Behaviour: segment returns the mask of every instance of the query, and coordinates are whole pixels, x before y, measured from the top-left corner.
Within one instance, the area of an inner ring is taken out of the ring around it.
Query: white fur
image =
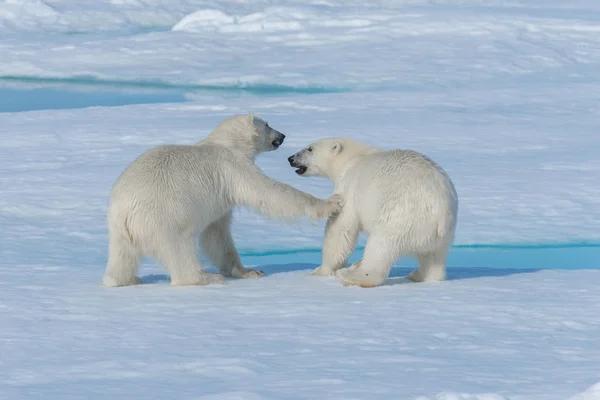
[[[193,145],[164,145],[148,150],[128,166],[116,182],[111,193],[108,215],[109,245],[108,261],[103,281],[105,286],[122,286],[142,283],[137,276],[138,264],[144,256],[152,257],[168,271],[173,285],[200,285],[225,282],[223,277],[250,278],[263,276],[263,272],[244,268],[234,245],[230,231],[232,209],[237,206],[248,206],[267,216],[281,218],[291,218],[305,216],[315,219],[325,218],[340,210],[340,198],[336,196],[324,201],[265,176],[253,162],[259,153],[276,149],[275,139],[283,140],[284,136],[251,114],[231,117],[222,122],[206,139]],[[220,274],[210,274],[204,271],[197,254],[198,235],[206,257],[219,269]]]
[[[330,217],[326,225],[322,264],[311,274],[316,275],[336,275],[343,284],[370,287],[381,285],[388,276],[391,268],[400,256],[417,256],[420,267],[409,275],[410,280],[421,281],[445,280],[447,255],[453,240],[457,221],[458,199],[453,183],[441,167],[425,156],[410,150],[394,150],[384,151],[347,138],[327,138],[312,144],[289,158],[291,166],[307,168],[302,176],[326,176],[335,184],[335,192],[344,198],[345,204],[340,214]],[[360,232],[366,232],[369,236],[362,259],[346,269],[346,261],[353,251]]]

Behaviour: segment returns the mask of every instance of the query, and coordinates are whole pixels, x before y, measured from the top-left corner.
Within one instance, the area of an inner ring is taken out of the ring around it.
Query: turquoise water
[[[528,245],[478,245],[454,246],[450,253],[447,268],[447,280],[457,280],[488,277],[497,277],[521,274],[528,274],[550,269],[557,270],[600,269],[600,244],[573,243],[575,244]],[[297,271],[310,271],[320,264],[321,252],[317,249],[299,249],[286,251],[260,252],[250,251],[241,253],[243,264],[250,266],[258,266],[267,275]],[[390,273],[391,278],[404,277],[417,267],[416,259],[404,258],[397,263]],[[150,283],[170,280],[166,274],[155,274],[145,275],[142,270],[142,280],[146,283]],[[351,262],[357,261],[362,253],[362,249],[358,249],[351,258]],[[210,268],[212,272],[216,272],[215,268]]]
[[[30,88],[0,87],[0,112],[19,112],[41,110],[76,109],[98,106],[119,106],[137,104],[164,103],[182,102],[186,100],[184,93],[175,91],[133,92],[128,92],[114,89],[92,90],[77,87],[73,88],[52,87]]]
[[[290,94],[307,94],[330,93],[347,92],[351,90],[347,88],[314,85],[294,86],[278,84],[252,83],[212,84],[174,83],[155,80],[125,80],[101,79],[85,76],[62,78],[53,78],[18,76],[1,76],[0,84],[51,86],[58,85],[67,89],[72,89],[77,87],[91,89],[107,88],[127,90],[131,92],[142,90],[166,90],[182,92],[244,92],[259,95]]]
[[[344,89],[316,86],[296,87],[283,85],[265,84],[200,85],[194,84],[175,84],[157,81],[131,81],[101,80],[87,77],[59,79],[55,78],[7,77],[0,77],[0,112],[18,112],[40,110],[75,109],[96,106],[118,106],[138,104],[186,102],[186,94],[212,94],[219,93],[230,95],[245,93],[262,96],[295,94],[296,95],[305,95],[346,91]]]
[[[462,273],[469,271],[476,275],[503,275],[515,271],[534,271],[544,269],[562,269],[566,270],[583,269],[600,269],[600,244],[592,243],[572,243],[568,244],[511,245],[474,245],[454,246],[450,253],[448,263],[448,270],[452,271],[466,269]],[[276,270],[297,269],[301,265],[304,269],[321,264],[321,249],[306,249],[276,252],[241,252],[244,263],[248,265],[269,265]],[[416,260],[412,258],[403,258],[398,263],[399,268],[396,274],[407,271],[417,266]],[[363,251],[360,247],[351,258],[351,262],[358,260]]]

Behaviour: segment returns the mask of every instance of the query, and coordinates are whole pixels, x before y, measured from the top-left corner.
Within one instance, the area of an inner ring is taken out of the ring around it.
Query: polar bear
[[[200,285],[224,283],[224,277],[255,278],[264,275],[261,271],[244,268],[235,247],[230,231],[233,207],[246,205],[264,215],[276,218],[290,218],[307,216],[313,219],[326,218],[341,209],[341,200],[338,195],[322,200],[265,176],[255,164],[255,159],[260,153],[275,150],[283,143],[285,135],[272,128],[263,120],[250,113],[228,118],[221,122],[207,138],[193,145],[162,145],[146,151],[129,165],[115,183],[111,192],[108,214],[109,245],[108,260],[103,280],[105,286],[124,286],[142,283],[137,276],[138,265],[143,257],[152,257],[169,272],[172,285]],[[197,254],[198,235],[205,255],[218,269],[221,274],[210,274],[204,271]]]
[[[407,277],[416,282],[444,280],[446,276],[446,261],[449,249],[453,241],[457,222],[458,198],[454,185],[442,168],[425,156],[410,150],[382,150],[348,138],[325,138],[314,143],[288,158],[290,164],[300,176],[320,176],[329,178],[334,184],[336,193],[341,195],[345,203],[340,213],[332,216],[327,222],[323,247],[322,263],[311,275],[336,275],[343,285],[355,285],[363,287],[374,287],[382,284],[389,274],[391,268],[401,255],[416,256],[420,266]],[[367,232],[368,238],[362,259],[348,268],[344,268],[348,258],[354,250],[360,232]]]

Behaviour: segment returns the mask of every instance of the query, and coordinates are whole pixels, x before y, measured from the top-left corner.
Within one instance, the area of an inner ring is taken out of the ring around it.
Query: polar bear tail
[[[454,235],[457,223],[458,213],[458,197],[455,188],[451,181],[449,181],[448,189],[448,199],[449,207],[443,211],[444,217],[445,218],[441,218],[438,224],[438,236],[441,238],[446,238],[450,240],[453,240]]]
[[[127,215],[124,220],[123,227],[124,235],[128,240],[130,244],[133,244],[133,236],[130,227],[130,220],[129,215]]]
[[[109,235],[115,237],[119,237],[120,240],[125,240],[128,244],[133,244],[133,234],[130,225],[130,216],[128,212],[123,212],[116,207],[110,207],[108,214],[108,225]]]
[[[440,239],[448,239],[449,236],[452,237],[454,233],[456,223],[455,219],[451,216],[448,216],[450,217],[444,219],[438,223],[438,225],[437,234]]]

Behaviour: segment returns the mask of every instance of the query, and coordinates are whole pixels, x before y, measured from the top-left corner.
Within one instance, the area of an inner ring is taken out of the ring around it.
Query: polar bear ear
[[[253,125],[254,123],[254,114],[253,112],[249,112],[247,116],[247,120],[249,125]]]
[[[330,151],[335,155],[339,154],[341,152],[342,148],[342,147],[341,143],[337,142],[335,142],[331,147]]]

